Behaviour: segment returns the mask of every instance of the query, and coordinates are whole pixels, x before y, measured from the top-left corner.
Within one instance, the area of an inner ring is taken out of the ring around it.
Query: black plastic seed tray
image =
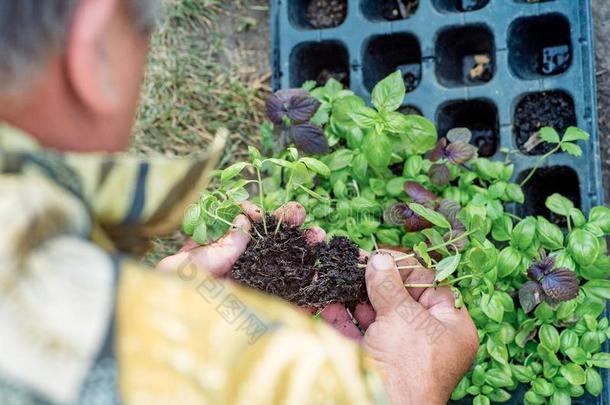
[[[597,125],[593,34],[590,0],[338,0],[271,0],[273,87],[277,89],[299,86],[306,80],[315,80],[321,85],[331,76],[367,100],[375,83],[399,68],[403,74],[408,92],[403,109],[409,113],[420,113],[435,122],[441,136],[454,127],[469,127],[473,132],[473,141],[479,148],[480,156],[504,158],[500,148],[524,150],[524,142],[542,125],[554,126],[561,133],[567,126],[576,125],[591,134],[590,140],[582,145],[585,157],[574,158],[564,153],[554,154],[524,188],[527,204],[517,209],[521,215],[550,215],[543,203],[550,194],[558,192],[571,199],[587,213],[592,206],[603,204],[599,140]],[[546,150],[539,146],[532,150],[513,155],[516,180],[523,178]],[[610,404],[607,384],[600,398],[585,397],[573,400],[573,404]],[[514,396],[512,404],[522,403],[522,393]],[[608,382],[608,373],[604,371],[603,378]]]

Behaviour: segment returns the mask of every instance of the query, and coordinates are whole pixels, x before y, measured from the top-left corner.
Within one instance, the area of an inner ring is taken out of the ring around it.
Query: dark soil
[[[330,28],[338,26],[343,23],[347,15],[347,0],[312,0],[307,8],[306,16],[313,28]]]
[[[422,116],[423,115],[421,111],[417,107],[410,105],[400,107],[398,111],[403,114],[410,115],[418,115]]]
[[[409,17],[415,13],[419,5],[419,0],[383,0],[380,6],[381,16],[385,19],[391,21],[405,19]]]
[[[321,307],[334,301],[351,305],[368,300],[364,278],[365,270],[358,266],[359,248],[347,238],[337,237],[326,243],[310,245],[301,230],[283,224],[277,234],[273,235],[277,223],[275,218],[267,216],[267,225],[269,236],[262,238],[253,238],[246,251],[234,265],[233,276],[237,281],[248,286],[285,299],[298,305]],[[261,222],[254,225],[259,234],[264,235],[264,229]]]
[[[570,126],[576,125],[576,117],[573,103],[571,99],[567,94],[560,92],[544,92],[527,95],[517,106],[514,119],[515,132],[516,136],[517,144],[524,153],[532,155],[538,155],[543,154],[551,150],[554,146],[546,144],[541,144],[528,151],[524,150],[523,146],[531,136],[538,132],[543,127],[547,126],[552,127],[561,135]]]
[[[349,71],[342,69],[332,69],[334,70],[326,69],[322,69],[316,78],[316,86],[324,86],[329,79],[334,79],[340,82],[345,88],[349,88]]]

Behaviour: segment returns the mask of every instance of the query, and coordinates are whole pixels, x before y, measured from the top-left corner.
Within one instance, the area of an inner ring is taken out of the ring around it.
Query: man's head
[[[137,105],[138,96],[147,56],[149,35],[154,25],[157,8],[157,0],[0,0],[0,121],[6,121],[31,133],[45,146],[61,150],[94,151],[116,151],[124,148],[127,144]]]

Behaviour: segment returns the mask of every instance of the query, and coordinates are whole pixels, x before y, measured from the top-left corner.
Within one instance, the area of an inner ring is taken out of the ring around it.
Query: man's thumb
[[[375,252],[368,262],[366,270],[366,282],[369,299],[378,316],[383,315],[387,315],[393,312],[402,304],[407,300],[414,301],[405,288],[393,257],[391,254],[383,252]]]

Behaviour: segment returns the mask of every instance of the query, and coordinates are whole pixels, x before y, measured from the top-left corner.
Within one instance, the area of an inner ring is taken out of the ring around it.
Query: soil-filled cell
[[[481,25],[474,25],[447,29],[439,34],[436,43],[436,74],[440,83],[447,87],[456,87],[480,85],[490,81],[493,77],[495,72],[495,48],[493,35],[489,29]]]
[[[408,115],[416,115],[423,116],[423,115],[421,111],[418,107],[411,105],[407,105],[402,107],[401,106],[398,111],[403,114]]]
[[[577,123],[573,99],[566,93],[562,91],[551,91],[527,94],[516,106],[513,120],[516,142],[521,151],[527,154],[534,155],[544,154],[551,150],[554,146],[548,144],[542,143],[536,138],[531,138],[543,127],[552,127],[561,135],[570,126],[576,126]]]
[[[538,169],[531,178],[524,186],[525,202],[521,207],[521,216],[534,215],[539,215],[543,216],[552,222],[560,226],[567,226],[566,219],[549,211],[545,204],[547,198],[554,193],[558,193],[572,201],[577,208],[581,208],[581,200],[579,182],[577,173],[569,167],[563,166],[552,166]],[[529,170],[518,175],[519,181],[524,180],[529,173]]]
[[[524,79],[532,79],[561,74],[569,68],[572,62],[572,46],[570,34],[570,25],[567,19],[560,14],[547,14],[539,16],[521,18],[512,23],[509,29],[508,45],[509,53],[509,65],[512,72],[518,77]]]
[[[349,55],[347,50],[341,43],[334,41],[325,41],[321,42],[315,42],[305,43],[295,47],[290,58],[291,64],[291,81],[290,85],[293,87],[299,87],[306,81],[311,80],[316,81],[317,85],[323,85],[331,78],[338,80],[347,88],[350,83],[350,72]]]
[[[497,108],[492,102],[482,99],[476,99],[474,100],[461,100],[449,102],[443,105],[437,113],[436,119],[439,137],[445,136],[450,129],[457,128],[468,128],[472,134],[472,138],[471,143],[478,147],[480,157],[489,157],[495,155],[499,141],[499,120]]]
[[[397,70],[401,71],[405,80],[405,85],[408,91],[413,91],[419,84],[421,80],[421,54],[420,45],[416,37],[410,34],[404,33],[377,36],[370,39],[365,46],[363,57],[363,79],[366,87],[370,92],[376,84],[381,80]]]
[[[348,9],[348,4],[347,0],[290,0],[288,5],[289,11],[289,17],[293,25],[302,29],[323,29],[336,27],[342,24],[346,20]]]
[[[434,6],[439,10],[445,12],[466,12],[475,11],[481,9],[486,6],[489,2],[489,0],[433,0]]]
[[[420,0],[364,0],[361,4],[361,8],[364,15],[369,19],[373,21],[391,21],[407,19],[408,18],[415,14],[419,6]]]

